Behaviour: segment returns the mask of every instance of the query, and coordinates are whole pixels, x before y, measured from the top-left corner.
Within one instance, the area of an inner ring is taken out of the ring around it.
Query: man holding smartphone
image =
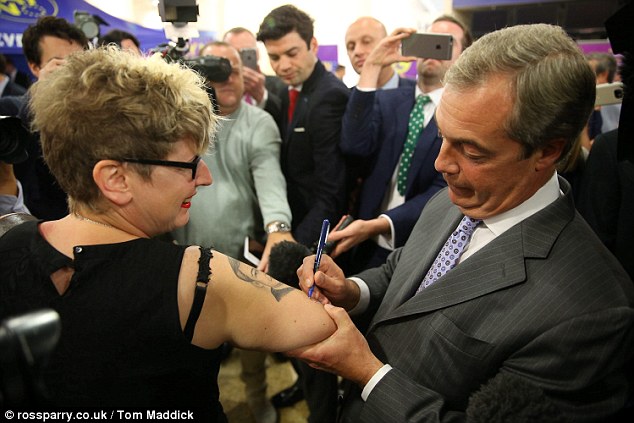
[[[223,40],[236,49],[240,54],[243,65],[244,93],[245,101],[262,109],[269,113],[274,119],[281,133],[282,111],[282,102],[280,92],[285,92],[286,86],[278,77],[270,75],[265,75],[260,71],[258,63],[259,59],[259,51],[257,47],[257,41],[254,34],[246,28],[240,27],[234,27],[224,34]]]
[[[404,244],[427,201],[446,185],[440,173],[435,170],[434,163],[442,143],[433,115],[443,93],[442,78],[463,50],[471,44],[471,36],[466,26],[452,16],[445,15],[436,19],[429,28],[430,33],[452,35],[453,45],[449,60],[403,56],[400,51],[401,42],[416,31],[403,28],[395,30],[392,35],[381,40],[365,60],[358,85],[353,89],[343,118],[342,135],[340,146],[343,153],[367,164],[359,199],[357,219],[345,229],[330,234],[329,241],[339,241],[330,256],[336,257],[354,247],[350,271],[359,271],[382,264],[392,250]],[[381,73],[395,62],[417,60],[417,84],[389,90],[378,90]]]
[[[346,32],[345,39],[346,48],[348,56],[355,72],[360,75],[363,69],[363,66],[370,54],[379,42],[387,36],[387,32],[385,26],[378,20],[372,17],[365,16],[359,18],[349,26]],[[393,89],[405,85],[413,85],[416,83],[410,79],[400,77],[391,65],[387,66],[382,66],[376,83],[378,89]]]

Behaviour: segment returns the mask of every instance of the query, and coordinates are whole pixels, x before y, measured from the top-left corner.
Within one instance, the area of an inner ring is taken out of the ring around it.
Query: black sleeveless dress
[[[197,421],[227,422],[220,403],[217,382],[221,350],[205,350],[189,344],[180,327],[177,303],[177,282],[185,247],[157,240],[140,239],[114,244],[74,247],[74,260],[69,259],[46,242],[38,232],[37,222],[26,222],[0,237],[0,319],[44,308],[52,308],[60,314],[62,327],[61,338],[46,368],[44,381],[53,404],[60,407],[71,406],[109,408],[143,408],[157,410],[192,410]],[[75,269],[67,292],[60,296],[48,276],[56,270],[67,266]]]

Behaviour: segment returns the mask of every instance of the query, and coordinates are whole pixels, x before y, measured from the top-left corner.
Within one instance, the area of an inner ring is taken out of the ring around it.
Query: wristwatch
[[[269,234],[279,232],[289,232],[291,231],[291,227],[288,223],[280,221],[274,221],[266,225],[266,232]]]

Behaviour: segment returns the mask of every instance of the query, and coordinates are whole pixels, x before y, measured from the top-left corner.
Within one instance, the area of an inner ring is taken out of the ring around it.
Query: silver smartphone
[[[256,49],[252,48],[242,48],[239,52],[243,65],[244,66],[252,69],[257,71],[257,54]]]
[[[448,34],[424,33],[415,33],[402,40],[401,52],[403,56],[413,56],[423,58],[428,58],[440,60],[449,60],[452,56],[453,37]]]
[[[595,106],[609,105],[612,104],[622,103],[623,97],[623,82],[616,82],[612,83],[597,84],[596,88],[596,93]]]

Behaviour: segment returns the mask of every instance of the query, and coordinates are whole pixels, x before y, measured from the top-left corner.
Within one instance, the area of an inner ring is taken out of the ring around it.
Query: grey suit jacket
[[[510,372],[540,387],[572,421],[597,421],[615,413],[625,404],[628,384],[623,369],[633,350],[634,290],[628,276],[575,210],[569,185],[560,177],[560,184],[565,195],[544,209],[508,230],[418,295],[413,295],[441,247],[463,215],[449,200],[446,189],[441,191],[427,204],[406,245],[392,253],[384,266],[366,271],[359,275],[369,286],[371,293],[370,312],[373,316],[366,336],[371,349],[379,359],[394,367],[375,387],[364,404],[355,385],[343,401],[343,420],[372,422],[441,421],[462,421],[470,394],[499,372]]]

